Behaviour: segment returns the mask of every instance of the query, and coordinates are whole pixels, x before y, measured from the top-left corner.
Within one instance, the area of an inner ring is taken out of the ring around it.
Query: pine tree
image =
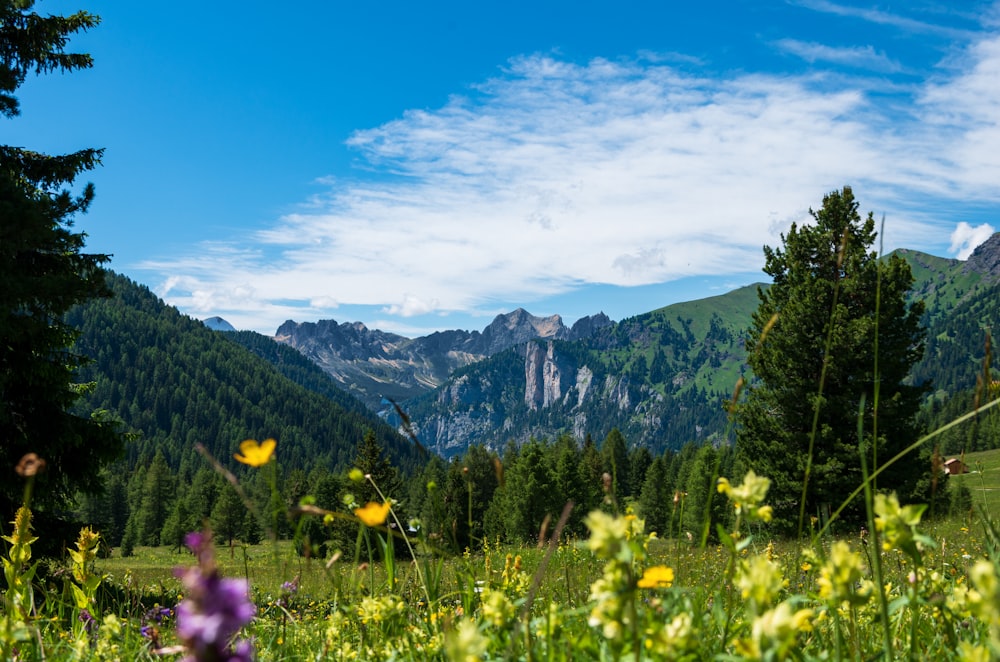
[[[859,457],[859,410],[870,471],[917,439],[916,415],[924,389],[904,383],[912,365],[921,357],[924,339],[920,325],[923,303],[907,304],[907,293],[913,281],[908,264],[898,255],[882,261],[871,248],[876,238],[872,213],[862,220],[850,187],[825,195],[820,211],[810,212],[816,224],[792,227],[778,250],[765,247],[765,271],[774,279],[771,288],[759,290],[760,303],[748,335],[748,361],[757,379],[736,411],[739,462],[743,470],[751,468],[773,480],[769,497],[779,519],[789,526],[799,521],[805,482],[804,513],[816,516],[840,505],[847,491],[862,484],[862,472]],[[909,498],[923,470],[915,453],[911,454],[885,472],[876,483],[879,489],[898,490],[902,499]]]
[[[218,500],[212,509],[211,520],[212,529],[216,539],[220,541],[226,541],[231,547],[234,540],[241,537],[244,530],[247,510],[240,496],[232,485],[226,484],[222,489]]]
[[[360,503],[381,501],[372,482],[388,498],[402,499],[402,482],[398,471],[384,455],[384,451],[373,431],[369,429],[365,433],[353,465],[366,476],[366,481],[356,488],[356,497]]]
[[[72,231],[73,217],[86,211],[94,197],[94,187],[88,183],[76,197],[67,188],[79,174],[98,165],[102,150],[86,149],[68,155],[49,156],[11,145],[0,145],[0,289],[0,439],[0,465],[5,473],[30,451],[46,460],[48,469],[35,492],[36,505],[62,507],[71,501],[76,490],[89,493],[100,491],[99,467],[120,455],[123,443],[114,422],[76,414],[71,411],[81,392],[73,380],[85,358],[69,349],[76,335],[63,320],[63,315],[75,304],[107,293],[102,265],[110,259],[107,255],[83,253],[85,234]],[[33,0],[0,0],[0,113],[11,119],[21,113],[15,93],[30,73],[68,72],[91,66],[91,56],[64,52],[70,35],[96,26],[99,18],[82,11],[69,16],[41,16],[31,11]],[[21,498],[21,486],[6,473],[0,484],[0,508],[6,521]]]
[[[160,536],[163,526],[172,510],[177,486],[164,455],[158,450],[152,463],[147,470],[139,509],[135,514],[139,544],[154,546],[160,544]]]
[[[629,477],[629,463],[627,446],[624,437],[618,428],[613,428],[605,439],[601,449],[605,472],[612,478],[613,494],[620,507],[624,507],[624,500],[628,493],[630,484]]]
[[[666,537],[668,531],[670,507],[672,493],[671,486],[667,484],[666,477],[667,464],[662,456],[657,456],[647,470],[638,502],[640,516],[645,520],[646,531],[655,532],[661,537]]]
[[[524,542],[538,539],[543,523],[548,515],[551,521],[557,519],[562,509],[563,503],[556,503],[555,486],[546,457],[546,445],[532,438],[522,446],[516,460],[505,465],[505,486],[501,495],[504,526],[507,539],[512,542]]]

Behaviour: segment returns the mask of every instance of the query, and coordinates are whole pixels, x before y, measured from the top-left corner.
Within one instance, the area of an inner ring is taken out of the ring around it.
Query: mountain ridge
[[[331,319],[312,322],[285,321],[276,331],[273,339],[296,349],[320,365],[325,371],[375,410],[383,408],[385,399],[403,400],[417,396],[442,384],[454,371],[494,354],[536,338],[568,340],[579,339],[613,323],[603,312],[577,320],[572,328],[566,327],[559,315],[538,318],[519,307],[510,313],[497,315],[482,331],[448,330],[414,338],[372,329],[359,322],[337,322]]]
[[[462,452],[471,442],[497,448],[508,442],[570,434],[580,441],[587,436],[601,438],[613,427],[618,427],[632,443],[658,450],[696,440],[722,443],[731,437],[730,425],[721,411],[740,377],[750,377],[745,361],[744,334],[758,303],[757,290],[768,285],[762,282],[713,297],[674,304],[620,322],[576,343],[534,341],[463,369],[431,393],[405,403],[406,412],[423,443],[446,456]],[[911,297],[926,300],[925,324],[930,336],[925,357],[914,369],[914,378],[942,384],[947,394],[972,384],[986,352],[973,334],[978,325],[1000,324],[1000,310],[991,304],[1000,275],[1000,236],[999,232],[975,250],[967,261],[942,258],[904,248],[895,252],[910,264],[915,277]]]
[[[268,343],[274,341],[304,357],[351,394],[398,427],[401,423],[383,397],[401,404],[423,444],[445,456],[459,454],[473,442],[498,448],[509,442],[569,434],[578,440],[603,437],[617,426],[631,443],[659,450],[692,441],[726,443],[732,436],[723,407],[740,377],[750,378],[743,344],[750,317],[758,304],[757,290],[769,286],[759,282],[719,295],[669,305],[613,323],[604,313],[583,318],[568,329],[560,316],[535,317],[522,308],[495,317],[482,331],[447,330],[414,339],[370,328],[359,322],[284,322],[273,339],[265,336],[241,340],[240,334],[223,334],[243,344],[255,344],[257,353],[275,363],[288,363],[288,355],[272,352]],[[974,382],[985,355],[982,330],[1000,326],[996,287],[1000,279],[1000,232],[963,260],[943,258],[909,249],[893,251],[909,263],[915,279],[911,296],[926,301],[927,352],[911,378],[934,381],[939,401]]]

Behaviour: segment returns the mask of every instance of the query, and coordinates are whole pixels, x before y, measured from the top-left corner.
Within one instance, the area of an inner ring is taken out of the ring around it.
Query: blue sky
[[[31,78],[21,90],[22,117],[0,122],[0,142],[58,154],[93,145],[106,148],[103,165],[84,179],[97,185],[96,203],[75,225],[89,234],[88,250],[115,254],[111,265],[194,317],[222,316],[238,327],[272,334],[285,319],[354,321],[412,336],[448,328],[481,329],[497,314],[520,306],[537,315],[561,314],[567,323],[600,310],[617,319],[762,280],[762,245],[776,245],[791,223],[805,221],[827,192],[851,184],[863,210],[886,218],[884,248],[909,247],[944,256],[964,257],[1000,224],[1000,5],[984,2],[717,2],[341,2],[149,2],[40,0],[34,9],[44,14],[85,9],[102,17],[102,25],[70,43],[96,58],[91,71]]]

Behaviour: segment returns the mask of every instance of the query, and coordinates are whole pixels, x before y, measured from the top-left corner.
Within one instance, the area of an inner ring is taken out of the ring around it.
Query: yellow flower
[[[785,587],[783,572],[777,564],[768,560],[766,556],[755,556],[747,560],[740,561],[737,579],[736,581],[744,598],[750,600],[754,613],[760,613],[774,603],[781,592]]]
[[[745,476],[742,484],[734,487],[726,477],[719,477],[717,484],[717,489],[720,494],[725,494],[732,503],[737,515],[744,515],[751,520],[758,519],[768,523],[771,519],[773,514],[771,506],[760,506],[765,498],[771,482],[767,477],[757,476],[751,469]]]
[[[370,502],[363,507],[355,509],[354,514],[366,525],[370,527],[380,526],[386,521],[392,504],[386,500],[382,505],[375,502]]]
[[[852,551],[849,544],[844,541],[837,541],[832,546],[827,560],[821,569],[817,581],[820,597],[835,606],[845,601],[856,607],[865,604],[870,596],[870,588],[863,583],[864,573],[864,566],[860,555]]]
[[[646,569],[642,577],[638,581],[637,586],[640,588],[665,588],[671,585],[674,578],[674,573],[672,569],[666,566],[658,565]]]
[[[242,454],[234,454],[236,460],[244,464],[255,467],[260,467],[270,462],[273,456],[276,445],[275,439],[268,439],[260,443],[252,439],[248,439],[240,443],[240,450]]]

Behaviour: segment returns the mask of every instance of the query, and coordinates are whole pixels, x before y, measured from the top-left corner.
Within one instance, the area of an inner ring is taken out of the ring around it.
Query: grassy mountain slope
[[[576,341],[531,342],[456,371],[446,385],[428,395],[406,402],[406,408],[423,443],[446,455],[460,452],[472,442],[500,448],[509,440],[522,441],[532,437],[552,437],[565,433],[581,438],[589,435],[600,440],[615,426],[633,443],[645,444],[655,451],[726,434],[727,420],[723,404],[730,396],[743,366],[742,333],[757,302],[755,285],[709,299],[672,305],[621,322],[600,330],[593,337]]]
[[[446,455],[460,452],[471,442],[500,447],[510,440],[523,441],[531,437],[550,437],[564,433],[601,438],[613,427],[621,429],[630,443],[646,445],[653,449],[678,448],[686,442],[723,437],[730,433],[723,407],[740,376],[750,376],[745,363],[744,336],[758,302],[757,284],[717,296],[673,305],[621,321],[584,340],[570,343],[530,343],[456,372],[448,382],[433,393],[407,402],[407,409],[424,442]],[[914,368],[913,377],[919,383],[930,381],[944,399],[974,384],[985,354],[985,330],[1000,327],[1000,234],[996,234],[964,261],[941,258],[910,250],[897,251],[910,265],[915,280],[912,298],[925,300],[929,339],[924,359]]]

